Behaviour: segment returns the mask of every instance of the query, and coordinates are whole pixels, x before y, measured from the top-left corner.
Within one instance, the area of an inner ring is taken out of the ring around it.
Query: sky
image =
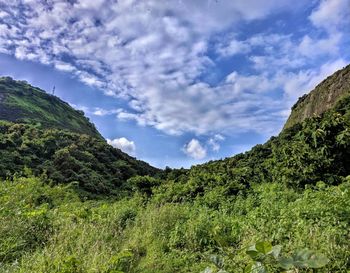
[[[83,110],[110,144],[157,167],[184,167],[230,156],[243,152],[279,133],[290,112],[291,107],[299,97],[311,90],[327,76],[350,63],[350,0],[236,0],[42,0],[0,0],[0,75],[26,81],[49,92],[55,87],[55,95],[71,104],[74,108]]]

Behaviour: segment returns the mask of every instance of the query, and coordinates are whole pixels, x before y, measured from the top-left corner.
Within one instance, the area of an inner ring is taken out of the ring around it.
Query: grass
[[[249,257],[241,250],[259,240],[270,240],[275,244],[282,244],[286,253],[305,247],[324,253],[331,261],[327,267],[316,272],[346,272],[350,267],[350,231],[349,227],[350,211],[350,183],[349,179],[340,185],[297,192],[275,183],[255,185],[247,197],[238,196],[234,202],[221,200],[219,209],[214,209],[197,202],[189,203],[159,203],[137,193],[132,198],[115,201],[81,201],[69,187],[56,186],[50,187],[37,178],[31,177],[2,182],[0,188],[1,195],[0,210],[2,242],[0,249],[2,266],[0,272],[88,272],[165,272],[199,272],[210,265],[209,258],[210,254],[224,255],[220,250],[219,240],[226,242],[233,254],[233,259],[225,259],[228,272],[240,272],[249,263]],[[31,234],[28,230],[35,231],[35,237]]]

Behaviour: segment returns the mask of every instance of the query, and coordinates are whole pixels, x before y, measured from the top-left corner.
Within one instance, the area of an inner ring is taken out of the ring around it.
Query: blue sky
[[[159,167],[187,167],[210,160],[234,155],[268,139],[272,135],[278,134],[297,98],[307,92],[328,75],[350,63],[350,0],[293,1],[289,0],[248,0],[242,1],[220,0],[138,0],[63,0],[40,1],[36,0],[0,0],[0,75],[7,75],[23,80],[48,91],[57,86],[55,94],[75,107],[84,111],[111,145]]]

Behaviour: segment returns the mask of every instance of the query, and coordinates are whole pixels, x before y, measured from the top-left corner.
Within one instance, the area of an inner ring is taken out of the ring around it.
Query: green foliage
[[[273,246],[270,242],[266,241],[262,241],[255,244],[249,247],[246,252],[250,257],[254,261],[245,268],[245,272],[250,273],[260,272],[262,273],[269,272],[271,269],[275,271],[280,269],[280,271],[289,270],[289,272],[299,272],[298,268],[299,269],[306,268],[322,268],[329,262],[328,258],[323,255],[307,249],[297,251],[290,256],[286,256],[280,257],[282,247],[279,245]]]
[[[73,200],[74,196],[70,194],[69,188],[65,187],[60,187],[50,188],[42,184],[39,179],[31,177],[29,178],[16,178],[12,181],[8,180],[0,183],[0,263],[13,262],[29,251],[45,246],[53,232],[53,223],[51,215],[51,210],[66,200]]]
[[[31,168],[36,175],[45,175],[57,184],[62,183],[66,184],[70,183],[74,183],[78,186],[77,189],[84,195],[108,194],[121,195],[123,191],[127,190],[126,180],[135,175],[154,175],[159,171],[146,163],[135,159],[109,145],[103,140],[85,135],[81,135],[65,131],[53,129],[43,130],[32,125],[24,124],[17,124],[0,121],[0,156],[3,160],[0,163],[0,177],[5,178],[16,173],[21,173],[25,167]]]
[[[78,133],[89,135],[96,138],[103,139],[92,123],[85,117],[83,112],[75,110],[68,104],[57,97],[46,93],[46,92],[38,88],[34,87],[23,81],[16,81],[8,77],[2,77],[0,80],[0,120],[5,120],[15,122],[36,124],[43,128],[52,128],[63,129]]]
[[[0,243],[1,263],[0,272],[52,272],[56,273],[69,272],[154,272],[164,273],[171,272],[201,272],[215,261],[217,265],[222,264],[227,272],[241,272],[253,262],[250,256],[264,264],[270,272],[278,272],[282,269],[276,265],[275,256],[287,266],[307,261],[310,267],[311,252],[295,253],[295,249],[314,249],[328,257],[330,262],[316,272],[343,272],[350,268],[349,259],[350,239],[350,178],[346,178],[341,185],[320,187],[303,191],[296,191],[278,183],[265,183],[254,185],[248,194],[231,199],[220,199],[218,208],[211,208],[200,201],[176,203],[157,203],[152,197],[137,193],[132,197],[116,201],[98,200],[82,201],[71,187],[59,185],[50,186],[41,179],[30,177],[0,182],[0,212],[1,222]],[[284,245],[282,254],[277,246],[273,247],[265,240],[271,240],[276,245]],[[306,272],[302,267],[299,272]]]
[[[314,117],[281,132],[279,136],[273,137],[263,145],[258,145],[248,152],[233,157],[211,162],[193,167],[189,170],[177,175],[168,170],[167,181],[155,190],[155,198],[161,202],[180,202],[194,200],[200,200],[207,205],[218,207],[218,198],[231,198],[237,195],[246,194],[255,183],[272,182],[282,183],[290,187],[302,190],[309,186],[315,186],[319,181],[323,181],[328,185],[332,184],[336,185],[340,183],[342,178],[350,174],[350,97],[340,101],[335,108],[326,112],[320,117]]]
[[[211,272],[287,272],[348,272],[350,268],[350,107],[350,97],[339,102],[337,106],[320,117],[314,117],[286,130],[263,145],[258,145],[248,152],[234,157],[193,167],[189,169],[172,170],[168,168],[161,172],[114,149],[101,139],[54,129],[42,129],[35,125],[16,124],[8,122],[0,122],[0,175],[3,179],[0,184],[0,273],[72,272],[97,273],[130,273]],[[118,198],[80,199],[81,192],[93,194],[116,194]]]
[[[152,193],[152,189],[155,187],[160,185],[161,181],[158,179],[148,176],[136,176],[129,178],[127,181],[127,185],[132,188],[130,189],[135,192],[145,193],[147,195],[151,195]]]

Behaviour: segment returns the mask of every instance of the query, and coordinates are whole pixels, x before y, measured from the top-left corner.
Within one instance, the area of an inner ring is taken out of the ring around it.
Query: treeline
[[[26,124],[18,124],[7,122],[0,122],[0,177],[4,178],[13,176],[15,174],[20,175],[25,168],[29,169],[36,175],[42,175],[50,180],[54,184],[64,184],[73,183],[82,194],[89,195],[108,194],[121,195],[126,188],[126,180],[136,175],[154,175],[160,171],[146,163],[135,159],[107,144],[104,140],[86,135],[78,134],[63,130],[53,129],[42,129],[34,125]]]
[[[334,109],[325,112],[321,117],[314,117],[281,132],[277,137],[273,137],[263,145],[258,145],[248,152],[229,158],[195,166],[188,170],[165,170],[164,178],[168,183],[162,183],[161,187],[154,188],[154,192],[166,201],[176,202],[200,198],[210,193],[215,192],[221,196],[228,197],[246,193],[255,184],[266,182],[277,182],[297,190],[302,190],[309,186],[313,186],[320,182],[330,185],[337,185],[343,181],[344,177],[350,174],[350,96],[339,102]]]
[[[284,131],[279,135],[243,154],[186,169],[160,171],[130,157],[106,144],[103,140],[59,130],[43,130],[31,125],[2,122],[0,126],[0,174],[4,178],[0,185],[0,272],[105,273],[138,273],[203,272],[207,273],[230,272],[349,272],[350,265],[350,98],[346,98],[320,117],[314,117]],[[81,192],[103,197],[110,196],[119,198],[81,199]],[[283,246],[282,252],[272,254],[269,250],[273,246]],[[324,257],[318,260],[312,257]]]

